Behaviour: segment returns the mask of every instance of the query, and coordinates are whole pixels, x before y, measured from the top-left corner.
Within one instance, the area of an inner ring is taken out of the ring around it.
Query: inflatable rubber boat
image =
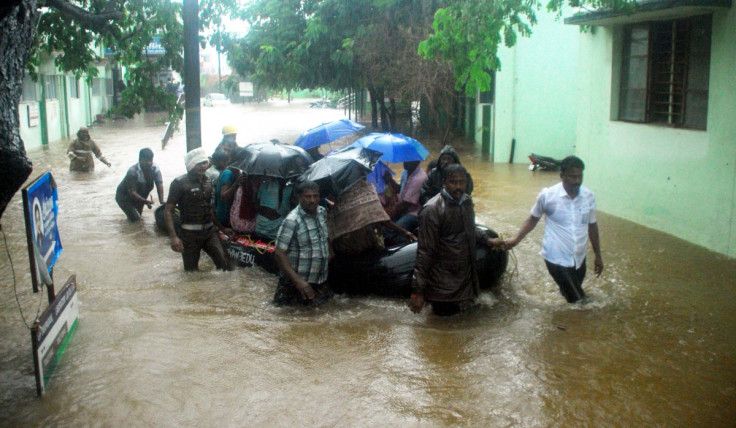
[[[411,295],[411,284],[417,248],[417,243],[409,243],[355,256],[338,255],[330,262],[328,283],[335,293],[351,295],[372,295],[406,297]],[[223,245],[234,265],[245,267],[259,266],[271,273],[278,274],[278,269],[274,260],[275,243],[253,235],[237,235],[230,237],[220,234]],[[492,249],[483,245],[476,245],[476,260],[481,289],[489,289],[496,285],[505,271],[508,263],[508,251]],[[164,210],[162,206],[156,209],[155,215],[158,228],[165,232]],[[489,237],[497,238],[496,232],[481,225],[475,225],[478,229],[484,231]],[[175,217],[175,226],[179,225]]]

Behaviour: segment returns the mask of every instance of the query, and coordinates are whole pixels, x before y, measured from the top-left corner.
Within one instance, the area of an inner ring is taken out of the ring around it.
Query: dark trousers
[[[455,315],[459,313],[467,311],[479,305],[475,299],[461,301],[449,302],[431,301],[432,310],[435,315],[442,316],[450,316]]]
[[[410,242],[405,235],[400,234],[399,232],[392,229],[384,228],[384,238],[386,242],[385,246],[390,246],[402,244]],[[406,214],[399,219],[395,223],[399,226],[410,232],[415,233],[420,221],[416,215]]]
[[[137,206],[133,201],[126,199],[120,198],[116,196],[116,201],[119,206],[126,215],[129,221],[134,223],[141,220],[141,216],[143,205]]]
[[[211,257],[215,265],[218,269],[227,270],[229,269],[228,259],[222,246],[219,238],[219,234],[216,228],[210,227],[208,230],[200,231],[181,230],[181,239],[184,246],[184,250],[182,256],[185,271],[194,271],[198,270],[198,265],[202,249]]]
[[[573,303],[585,298],[585,294],[582,288],[582,284],[586,274],[586,261],[584,260],[579,268],[570,267],[566,267],[545,261],[550,274],[558,285],[562,294],[568,302]]]
[[[301,294],[292,281],[288,277],[280,276],[276,292],[273,299],[273,303],[279,306],[286,305],[294,305],[315,306],[320,305],[332,298],[334,294],[328,286],[326,282],[320,283],[310,283],[315,293],[315,297],[311,300],[306,300],[302,298]]]

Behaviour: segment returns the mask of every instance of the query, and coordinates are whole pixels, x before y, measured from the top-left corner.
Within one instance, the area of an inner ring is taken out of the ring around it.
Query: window
[[[115,95],[114,94],[113,89],[113,83],[112,79],[104,79],[105,81],[105,85],[106,95],[111,96]]]
[[[57,99],[57,80],[55,75],[45,76],[45,91],[46,99],[49,100],[53,99]]]
[[[105,84],[104,79],[100,78],[94,78],[93,80],[92,91],[92,95],[95,96],[101,96],[105,95]]]
[[[37,101],[37,92],[36,81],[35,83],[29,75],[25,75],[22,82],[22,92],[21,101]]]
[[[79,99],[80,97],[80,91],[79,80],[74,77],[70,76],[69,79],[69,87],[70,97],[75,99]]]
[[[681,19],[634,24],[624,27],[619,102],[619,120],[646,123],[655,123],[687,128],[706,129],[711,33],[711,15],[705,15]]]

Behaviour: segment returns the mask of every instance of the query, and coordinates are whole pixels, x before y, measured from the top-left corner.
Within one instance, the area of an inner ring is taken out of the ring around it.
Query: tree
[[[456,89],[474,97],[477,91],[486,91],[490,89],[491,79],[489,72],[502,69],[497,54],[499,44],[503,43],[508,47],[514,46],[519,33],[525,37],[531,36],[533,26],[536,22],[536,13],[543,5],[539,0],[465,0],[448,2],[447,6],[437,10],[433,24],[433,34],[420,44],[418,53],[428,59],[440,59],[452,65],[455,78]],[[546,5],[548,11],[561,15],[564,7],[579,8],[598,8],[632,12],[636,6],[635,0],[550,0]]]
[[[183,111],[176,103],[174,95],[155,85],[152,76],[160,70],[168,68],[181,72],[183,65],[182,51],[183,39],[180,3],[173,0],[3,0],[0,10],[0,32],[3,36],[0,42],[0,180],[0,218],[15,193],[31,173],[32,166],[20,137],[18,108],[25,71],[35,77],[37,68],[44,56],[53,55],[56,66],[61,70],[91,79],[98,75],[94,63],[100,59],[92,47],[103,46],[114,52],[113,60],[118,64],[126,66],[128,71],[126,78],[130,84],[123,92],[119,113],[131,116],[152,105],[162,106],[181,118]],[[234,6],[235,0],[204,0],[203,4],[207,12],[200,22],[201,27],[207,27],[216,13],[209,10],[219,3]],[[166,54],[155,58],[145,56],[144,49],[154,36],[158,36]]]
[[[440,61],[424,59],[416,54],[419,42],[429,36],[431,22],[440,1],[392,0],[354,0],[347,2],[342,0],[294,1],[260,0],[253,3],[245,17],[251,24],[250,32],[238,42],[230,52],[231,66],[242,75],[253,75],[259,84],[281,89],[322,87],[335,91],[356,91],[368,87],[373,105],[373,123],[376,128],[379,105],[384,130],[396,130],[396,100],[417,100],[429,94],[454,91],[443,76],[452,76],[451,68]],[[384,96],[390,99],[388,107],[384,102]]]

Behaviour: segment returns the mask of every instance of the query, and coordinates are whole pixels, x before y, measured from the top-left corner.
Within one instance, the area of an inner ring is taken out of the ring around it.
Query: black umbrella
[[[299,147],[294,146],[272,141],[264,143],[253,143],[243,147],[239,154],[240,160],[231,165],[244,171],[248,174],[281,178],[289,178],[297,176],[304,172],[313,161],[312,157],[304,150]]]
[[[357,181],[362,179],[372,171],[382,154],[373,150],[355,147],[351,147],[330,154],[314,163],[298,178],[298,182],[309,181],[316,181],[320,186],[320,191],[323,196],[330,194],[338,195]]]

